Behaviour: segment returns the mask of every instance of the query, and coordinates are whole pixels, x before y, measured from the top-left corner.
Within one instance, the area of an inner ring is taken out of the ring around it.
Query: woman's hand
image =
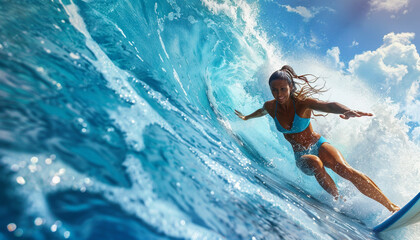
[[[339,115],[340,117],[347,120],[348,119],[352,117],[356,117],[369,116],[373,116],[373,114],[371,113],[367,113],[359,111],[354,110],[350,110],[343,113],[344,114]]]
[[[245,116],[240,112],[236,110],[234,110],[236,115],[243,120],[247,120],[246,116]]]

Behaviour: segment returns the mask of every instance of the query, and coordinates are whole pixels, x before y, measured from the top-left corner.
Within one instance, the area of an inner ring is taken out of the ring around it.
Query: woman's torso
[[[293,102],[289,105],[287,109],[283,109],[278,105],[276,109],[276,101],[274,100],[266,102],[265,107],[270,116],[276,121],[286,130],[290,130],[294,125],[295,121],[303,121],[311,117],[311,111],[303,102],[298,100],[294,100],[294,107]],[[283,133],[285,137],[291,144],[295,152],[296,151],[301,151],[308,148],[312,145],[316,143],[320,137],[320,135],[314,131],[311,124],[309,122],[309,126],[301,132],[291,133]],[[297,117],[302,119],[296,119],[295,113]]]

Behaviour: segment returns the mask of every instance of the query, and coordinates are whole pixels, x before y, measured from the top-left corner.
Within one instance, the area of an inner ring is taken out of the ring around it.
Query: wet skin
[[[388,199],[371,179],[364,174],[352,168],[346,161],[340,152],[330,144],[326,142],[321,145],[318,156],[312,155],[304,155],[300,159],[296,159],[296,164],[299,169],[307,175],[313,175],[322,187],[336,199],[338,199],[339,195],[336,185],[325,169],[325,167],[330,168],[340,176],[350,181],[365,195],[375,200],[380,203],[392,212],[398,211],[399,207],[394,204]],[[286,80],[275,80],[271,82],[270,87],[274,100],[268,101],[264,104],[264,108],[258,110],[247,116],[242,115],[240,112],[235,110],[235,114],[239,117],[244,120],[263,116],[268,113],[273,118],[276,116],[282,127],[288,130],[292,127],[294,119],[295,113],[291,96],[291,87]],[[310,118],[312,110],[341,114],[340,117],[344,119],[348,119],[352,117],[373,116],[371,113],[351,110],[345,106],[338,103],[330,103],[308,98],[304,100],[295,100],[296,113],[299,117],[306,118]],[[308,148],[317,142],[321,136],[313,130],[312,125],[310,124],[303,132],[288,134],[284,134],[285,139],[290,142],[294,151],[301,151]],[[277,112],[275,112],[276,100],[277,102]]]
[[[293,104],[290,93],[291,93],[291,89],[287,81],[283,80],[277,80],[272,82],[270,86],[271,91],[275,99],[270,101],[266,102],[264,106],[270,116],[274,118],[276,113],[277,119],[283,128],[290,130],[293,124],[295,114],[295,110]],[[288,134],[284,134],[284,137],[290,142],[292,146],[294,151],[302,151],[304,147],[306,149],[316,143],[321,136],[321,135],[313,131],[311,122],[308,127],[303,131],[298,133]],[[306,118],[311,118],[311,109],[308,109],[302,102],[295,100],[296,113],[299,117]],[[274,113],[277,100],[277,111],[278,112]]]

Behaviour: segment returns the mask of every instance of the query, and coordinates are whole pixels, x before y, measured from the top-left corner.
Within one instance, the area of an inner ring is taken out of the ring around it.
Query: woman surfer
[[[290,66],[286,65],[279,70],[273,73],[269,79],[269,84],[274,100],[266,101],[262,108],[247,116],[235,110],[235,114],[242,119],[246,120],[263,116],[268,113],[273,118],[277,129],[284,134],[285,139],[290,142],[294,151],[297,166],[301,171],[307,175],[314,176],[320,185],[337,200],[339,195],[336,185],[330,176],[326,171],[325,167],[332,169],[337,174],[353,183],[360,192],[385,206],[390,212],[397,212],[400,208],[389,200],[372,180],[364,174],[352,168],[337,149],[328,143],[326,139],[314,131],[310,122],[311,115],[313,110],[329,113],[341,114],[339,116],[344,119],[348,119],[354,117],[371,116],[373,114],[349,109],[348,107],[336,102],[325,102],[309,97],[323,90],[312,87],[305,75],[298,76]],[[295,78],[304,81],[304,85],[294,82]],[[297,91],[296,84],[301,86],[300,91]]]

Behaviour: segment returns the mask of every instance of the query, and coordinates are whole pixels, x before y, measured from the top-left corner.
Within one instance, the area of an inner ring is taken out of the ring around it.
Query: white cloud
[[[318,45],[320,41],[319,40],[315,34],[311,31],[311,35],[310,35],[311,37],[308,43],[309,46],[313,48],[319,48]]]
[[[367,51],[359,55],[356,55],[354,59],[349,62],[349,71],[367,80],[372,77],[376,77],[379,79],[372,80],[377,82],[384,78],[386,84],[382,83],[383,86],[387,86],[389,87],[399,83],[407,75],[409,70],[408,68],[414,68],[420,71],[420,58],[415,45],[410,42],[414,37],[414,33],[402,33],[398,34],[390,33],[385,35],[383,39],[384,43],[381,47],[374,51]]]
[[[288,5],[280,5],[283,7],[289,12],[297,13],[298,14],[304,18],[304,21],[308,21],[316,15],[311,11],[305,7],[301,6],[298,6],[294,8]]]
[[[344,63],[340,61],[340,49],[338,47],[334,47],[332,48],[327,50],[327,55],[333,63],[337,67],[340,69],[342,69],[344,67]]]
[[[391,32],[383,37],[384,44],[399,43],[406,45],[410,45],[411,44],[411,40],[413,40],[415,36],[415,33],[410,33],[408,32],[396,34],[393,32]]]
[[[403,110],[404,110],[406,115],[411,119],[409,120],[419,123],[420,121],[420,102],[419,100],[415,100],[406,104]]]
[[[372,11],[382,11],[397,12],[403,8],[407,7],[409,2],[409,0],[371,0],[370,3]]]
[[[350,47],[354,47],[359,45],[360,44],[356,41],[354,39]]]
[[[418,141],[420,141],[420,127],[416,127],[412,132],[413,138],[414,139]]]
[[[418,96],[419,96],[420,80],[420,78],[418,81],[414,82],[413,83],[408,91],[406,99],[407,102],[414,102],[417,95]],[[420,107],[419,109],[419,114],[420,112]]]
[[[289,5],[282,5],[277,3],[278,6],[284,8],[289,12],[295,13],[301,16],[305,22],[307,22],[321,12],[327,12],[334,13],[337,11],[329,7],[312,7],[309,9],[303,6],[299,6],[293,7]]]
[[[409,117],[420,122],[420,57],[415,45],[411,42],[416,35],[413,33],[389,33],[383,37],[383,45],[373,51],[367,51],[354,57],[349,63],[348,71],[354,76],[364,80],[379,92],[383,92],[387,96],[391,97],[392,101],[403,103],[403,109]]]

